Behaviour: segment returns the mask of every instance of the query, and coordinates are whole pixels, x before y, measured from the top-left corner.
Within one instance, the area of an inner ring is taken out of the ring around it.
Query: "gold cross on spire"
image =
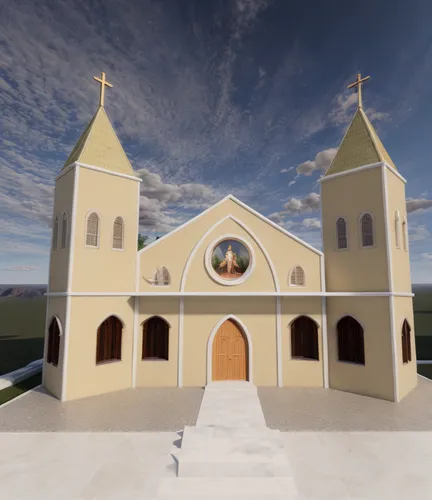
[[[361,108],[362,106],[362,94],[361,87],[363,83],[371,78],[370,76],[369,76],[362,78],[360,72],[357,76],[357,80],[348,86],[348,88],[352,88],[353,87],[358,86],[358,107]]]
[[[106,73],[102,72],[102,78],[99,78],[94,76],[93,78],[98,82],[100,82],[101,86],[100,93],[100,106],[104,106],[104,96],[105,86],[107,86],[111,88],[113,87],[113,85],[106,81],[105,78],[105,74]]]

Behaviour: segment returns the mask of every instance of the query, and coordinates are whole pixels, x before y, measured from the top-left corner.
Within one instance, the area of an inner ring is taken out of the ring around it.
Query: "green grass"
[[[42,377],[41,373],[33,376],[27,379],[22,381],[15,385],[0,391],[0,405],[4,403],[13,399],[23,393],[41,384]]]
[[[32,361],[43,357],[43,349],[46,306],[46,297],[37,297],[29,299],[21,298],[6,297],[0,299],[0,375],[10,372],[23,367]]]

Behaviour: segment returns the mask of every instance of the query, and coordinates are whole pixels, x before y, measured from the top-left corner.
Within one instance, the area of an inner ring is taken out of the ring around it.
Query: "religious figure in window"
[[[250,262],[250,257],[249,252],[243,244],[235,240],[224,240],[216,246],[214,250],[213,250],[211,263],[214,270],[220,277],[229,280],[238,279],[245,273],[249,266]]]

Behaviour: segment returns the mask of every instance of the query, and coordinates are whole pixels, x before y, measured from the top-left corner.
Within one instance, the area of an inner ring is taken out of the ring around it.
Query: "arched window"
[[[99,239],[99,217],[97,213],[93,212],[87,217],[86,232],[86,246],[94,247],[98,247]]]
[[[310,318],[306,316],[300,316],[293,321],[291,325],[291,356],[294,358],[301,358],[319,360],[318,335],[318,328],[316,323]]]
[[[170,284],[170,274],[166,267],[162,266],[163,267],[158,267],[154,275],[154,284],[160,286],[165,286]]]
[[[143,325],[142,359],[161,359],[168,360],[169,346],[169,325],[164,319],[154,316],[145,321]]]
[[[402,326],[402,351],[403,363],[407,363],[411,361],[412,360],[411,353],[411,328],[407,320],[405,319]]]
[[[407,222],[405,217],[403,217],[402,222],[402,233],[404,249],[406,252],[408,248],[408,235]]]
[[[66,246],[67,239],[68,223],[68,216],[66,212],[63,213],[62,221],[62,225],[61,244],[61,248],[65,248]]]
[[[58,217],[55,218],[55,219],[53,231],[53,250],[55,250],[57,249],[58,241],[58,236],[59,226]]]
[[[370,247],[374,245],[373,226],[373,222],[371,214],[367,213],[361,217],[361,219],[362,247]]]
[[[400,217],[398,209],[397,211],[396,209],[394,222],[395,242],[396,248],[399,249],[400,247]]]
[[[60,327],[58,319],[55,317],[53,317],[50,323],[48,333],[47,359],[47,363],[53,364],[54,366],[58,366],[59,359],[60,339]]]
[[[337,323],[338,349],[338,357],[339,361],[345,361],[365,365],[364,333],[362,326],[353,318],[350,316],[345,316]]]
[[[346,249],[347,247],[347,227],[345,219],[341,217],[337,221],[336,225],[337,233],[337,248],[340,249]]]
[[[295,266],[291,271],[289,280],[289,284],[292,286],[304,286],[305,284],[305,274],[303,268],[300,266]]]
[[[113,249],[122,250],[123,250],[124,240],[124,222],[122,218],[123,217],[117,217],[114,222],[113,231]]]
[[[121,360],[122,331],[123,327],[122,322],[115,316],[110,316],[100,325],[97,331],[96,364],[108,361],[117,360]]]

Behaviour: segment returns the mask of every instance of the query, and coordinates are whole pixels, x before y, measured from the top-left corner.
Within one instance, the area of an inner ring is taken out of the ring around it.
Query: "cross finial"
[[[102,78],[99,78],[94,76],[93,78],[98,82],[100,82],[101,86],[100,93],[100,106],[104,106],[104,94],[105,86],[107,86],[111,88],[113,87],[113,85],[106,81],[105,78],[105,74],[106,73],[102,72]]]
[[[358,86],[358,107],[361,108],[362,106],[362,92],[361,87],[363,83],[371,78],[370,76],[369,76],[362,78],[360,72],[357,76],[357,80],[348,86],[348,88],[352,88],[353,87]]]

